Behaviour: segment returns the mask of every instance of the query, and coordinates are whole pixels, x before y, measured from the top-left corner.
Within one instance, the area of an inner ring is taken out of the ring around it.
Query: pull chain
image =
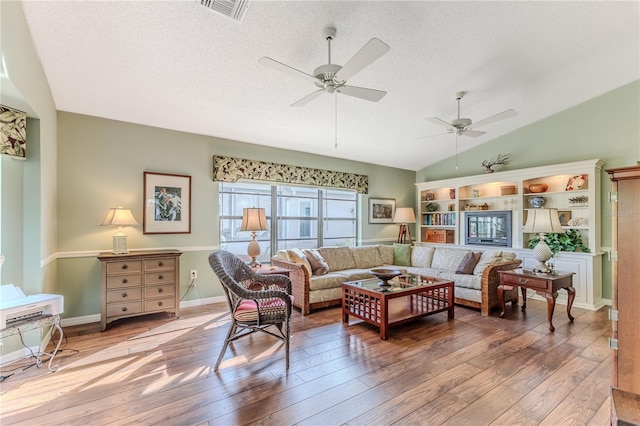
[[[338,149],[338,91],[334,92],[335,98],[335,120],[334,133],[335,131],[334,138],[334,149]]]

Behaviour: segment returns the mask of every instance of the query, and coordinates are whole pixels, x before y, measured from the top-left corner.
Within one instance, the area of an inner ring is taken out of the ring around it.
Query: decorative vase
[[[532,207],[535,208],[542,208],[545,202],[545,199],[542,197],[535,196],[537,197],[532,197],[529,201]]]
[[[456,191],[455,188],[451,188],[449,191],[449,195],[450,199],[455,199],[455,195]]]

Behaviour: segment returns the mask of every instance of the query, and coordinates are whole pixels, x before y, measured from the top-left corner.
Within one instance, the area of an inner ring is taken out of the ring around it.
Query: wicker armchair
[[[291,281],[285,275],[264,275],[256,274],[251,268],[235,255],[226,251],[215,251],[209,255],[210,266],[222,284],[231,312],[231,324],[223,346],[213,371],[218,371],[219,366],[230,343],[239,338],[253,333],[257,331],[261,331],[283,340],[285,345],[286,369],[289,369],[289,348],[291,304]],[[275,326],[276,330],[270,331],[270,326]]]

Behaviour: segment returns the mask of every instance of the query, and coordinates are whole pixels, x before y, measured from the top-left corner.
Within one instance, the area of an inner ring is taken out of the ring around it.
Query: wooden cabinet
[[[611,205],[612,227],[612,318],[617,314],[617,321],[612,321],[612,338],[615,345],[617,341],[617,350],[613,350],[613,385],[621,390],[640,395],[640,323],[636,310],[640,303],[640,166],[606,170],[612,182]]]
[[[454,230],[438,229],[426,229],[426,241],[436,243],[445,243],[450,244],[454,242]]]
[[[179,315],[180,265],[179,259],[182,252],[175,250],[160,250],[156,251],[141,251],[124,254],[102,253],[97,257],[101,263],[101,331],[105,330],[108,323],[121,318],[131,317],[156,312],[168,311],[175,313],[176,319]]]

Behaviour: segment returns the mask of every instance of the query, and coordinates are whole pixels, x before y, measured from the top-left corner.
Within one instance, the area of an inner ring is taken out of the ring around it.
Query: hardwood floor
[[[237,341],[228,351],[217,375],[212,370],[228,327],[228,317],[225,305],[212,305],[183,309],[179,321],[162,314],[115,322],[101,334],[98,323],[64,329],[69,339],[56,359],[61,368],[55,373],[33,367],[6,379],[0,386],[1,424],[53,424],[78,425],[129,424],[218,425],[393,425],[609,425],[609,386],[611,382],[610,325],[605,309],[595,312],[574,308],[575,323],[569,324],[564,306],[558,306],[554,316],[555,333],[548,332],[545,303],[529,299],[526,312],[507,306],[506,318],[481,317],[478,311],[456,306],[455,319],[448,322],[446,312],[391,330],[389,340],[380,341],[377,329],[353,319],[344,326],[339,308],[321,310],[303,318],[296,310],[292,318],[291,366],[287,375],[284,370],[284,346],[274,338],[260,334]],[[1,375],[6,376],[16,365],[5,366]]]

